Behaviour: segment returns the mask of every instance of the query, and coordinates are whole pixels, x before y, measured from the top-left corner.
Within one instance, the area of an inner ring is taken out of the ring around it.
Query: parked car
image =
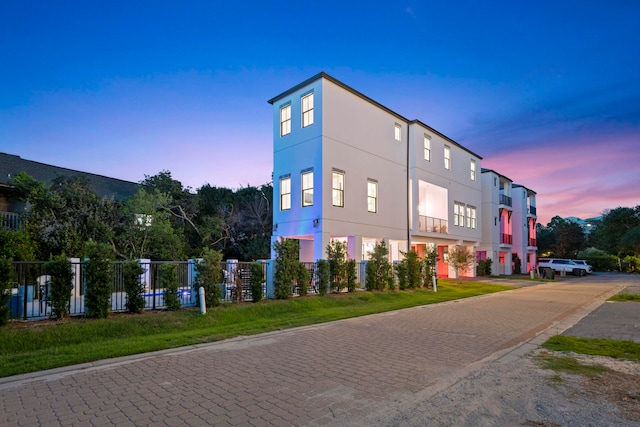
[[[590,274],[593,270],[592,266],[588,264],[586,260],[572,260],[575,264],[586,267],[586,272]]]
[[[580,277],[590,272],[590,266],[585,264],[578,264],[569,259],[547,258],[542,258],[538,260],[538,269],[542,275],[545,269],[550,269],[558,273],[570,273]]]

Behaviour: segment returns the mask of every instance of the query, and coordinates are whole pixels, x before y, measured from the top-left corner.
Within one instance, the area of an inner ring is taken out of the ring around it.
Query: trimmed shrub
[[[619,258],[599,249],[593,248],[589,248],[578,252],[577,259],[584,259],[593,267],[593,271],[607,272],[610,271],[620,271],[621,267]]]
[[[48,299],[48,303],[52,309],[51,317],[60,319],[66,317],[69,313],[69,307],[73,283],[74,274],[72,268],[71,263],[64,254],[50,257],[50,261],[45,264],[46,273],[51,276],[50,287],[50,291]]]
[[[319,295],[323,296],[327,293],[329,285],[330,277],[329,264],[327,260],[320,259],[316,263],[316,281]]]
[[[10,314],[10,309],[8,305],[11,298],[10,284],[12,276],[12,265],[11,260],[4,257],[0,257],[0,326],[6,325],[8,322]]]
[[[144,290],[140,276],[144,273],[144,269],[137,260],[126,260],[123,265],[123,279],[125,291],[127,295],[127,301],[125,306],[130,313],[139,313],[145,308],[145,301],[143,296]]]
[[[170,263],[160,265],[159,269],[160,275],[160,283],[162,288],[164,288],[164,300],[167,310],[176,311],[180,309],[181,305],[179,293],[179,284],[178,280],[177,267],[175,264]]]
[[[388,287],[391,290],[395,290],[395,286],[392,266],[388,259],[388,249],[385,242],[381,241],[375,245],[373,250],[365,267],[366,275],[365,285],[367,290],[383,290]]]
[[[195,270],[197,274],[194,286],[194,290],[198,296],[198,305],[199,303],[199,288],[203,286],[205,293],[205,303],[207,307],[212,307],[220,305],[223,292],[224,283],[222,283],[223,275],[220,264],[223,255],[219,252],[209,248],[204,248],[203,255],[195,264]]]
[[[250,279],[252,300],[254,303],[260,301],[263,297],[263,284],[265,280],[264,270],[262,264],[258,262],[253,262],[250,266]]]
[[[355,292],[357,283],[356,260],[352,259],[347,260],[345,265],[347,278],[347,288],[348,292]]]
[[[274,243],[274,249],[276,254],[275,265],[275,274],[274,293],[276,299],[286,299],[291,297],[293,293],[293,285],[299,278],[299,241],[294,239],[284,239]]]
[[[85,257],[88,258],[85,264],[84,275],[86,282],[86,292],[85,296],[86,316],[92,318],[106,318],[109,313],[111,305],[111,297],[113,281],[113,249],[107,244],[90,241],[85,244],[84,249]]]
[[[330,275],[330,286],[331,292],[340,292],[346,287],[347,277],[346,270],[347,248],[347,243],[333,239],[326,248],[329,265]]]
[[[308,286],[310,282],[310,278],[308,269],[303,263],[299,262],[296,274],[296,281],[298,290],[300,296],[306,296],[308,292]]]

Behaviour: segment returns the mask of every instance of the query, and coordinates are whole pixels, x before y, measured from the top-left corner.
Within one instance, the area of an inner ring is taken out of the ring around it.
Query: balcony
[[[537,247],[537,239],[535,238],[529,238],[528,241],[528,246],[533,247]]]
[[[499,204],[507,206],[512,207],[512,198],[509,196],[502,194],[500,194],[499,197]]]
[[[419,215],[419,231],[426,232],[447,233],[448,220],[441,219],[425,216]]]
[[[533,215],[537,215],[537,211],[535,206],[529,206],[528,209],[528,214]]]
[[[18,230],[22,226],[22,222],[20,218],[20,214],[11,212],[0,212],[0,230],[14,231]]]
[[[510,234],[501,233],[500,236],[500,244],[505,244],[512,245],[512,242],[513,236]]]

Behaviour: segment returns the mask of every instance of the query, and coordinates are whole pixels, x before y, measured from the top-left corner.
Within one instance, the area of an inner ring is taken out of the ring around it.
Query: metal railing
[[[530,247],[537,247],[537,239],[535,238],[529,238],[529,242],[528,242]]]
[[[499,204],[504,205],[511,207],[512,207],[512,197],[508,196],[504,194],[500,194],[499,197]]]
[[[23,223],[21,219],[21,215],[17,213],[11,212],[0,212],[0,229],[10,231],[14,231],[18,230],[22,227]]]
[[[528,213],[532,215],[537,215],[537,210],[535,206],[529,206],[528,209]]]
[[[419,217],[419,230],[424,232],[428,232],[447,233],[448,222],[447,220],[420,215]]]
[[[507,244],[511,245],[513,236],[510,234],[501,233],[500,236],[500,243],[503,244]]]

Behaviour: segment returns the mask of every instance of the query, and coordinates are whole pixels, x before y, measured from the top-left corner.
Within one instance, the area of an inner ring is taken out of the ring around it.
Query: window
[[[332,174],[332,196],[333,206],[344,207],[344,172],[334,170]]]
[[[476,208],[472,206],[468,206],[466,207],[467,219],[467,225],[466,223],[467,228],[475,229],[476,227]]]
[[[280,114],[280,132],[281,136],[285,136],[291,132],[291,104],[281,107]]]
[[[465,213],[465,205],[461,203],[457,202],[454,202],[454,225],[457,226],[464,227]]]
[[[401,141],[401,127],[399,124],[395,124],[395,140],[397,141]]]
[[[444,163],[445,169],[451,169],[450,146],[445,146],[444,149]]]
[[[476,164],[475,160],[471,160],[470,165],[470,177],[472,181],[475,181],[476,179]]]
[[[302,127],[308,126],[314,123],[314,94],[310,93],[302,98]]]
[[[378,184],[376,180],[368,180],[367,187],[367,191],[368,195],[367,200],[368,208],[368,212],[377,213]]]
[[[429,136],[425,135],[424,136],[424,158],[425,160],[430,162],[431,158],[431,140]]]
[[[302,206],[313,206],[313,171],[302,172]]]
[[[280,210],[289,210],[291,207],[291,180],[289,175],[280,179]]]

